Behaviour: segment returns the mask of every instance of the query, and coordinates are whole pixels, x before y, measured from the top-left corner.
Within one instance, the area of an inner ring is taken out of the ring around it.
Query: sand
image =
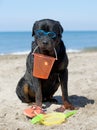
[[[68,65],[69,73],[69,82],[68,80],[69,97],[70,101],[76,106],[79,106],[79,109],[75,115],[69,118],[68,118],[67,122],[63,123],[59,125],[50,126],[46,126],[37,124],[33,125],[29,122],[31,121],[23,115],[23,110],[28,107],[29,107],[29,105],[21,102],[18,98],[15,92],[16,86],[19,79],[24,75],[26,64],[26,59],[27,55],[8,55],[0,56],[0,130],[97,130],[97,52],[82,52],[78,53],[68,53],[69,61],[69,67]],[[47,113],[52,112],[57,108],[60,107],[60,103],[62,103],[61,96],[61,94],[60,87],[54,96],[59,102],[59,104],[54,104],[46,103],[43,105],[47,105]],[[64,113],[67,112],[66,110]]]

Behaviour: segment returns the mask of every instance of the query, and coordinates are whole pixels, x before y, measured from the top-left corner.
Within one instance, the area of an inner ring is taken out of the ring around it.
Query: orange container
[[[34,65],[33,72],[33,76],[38,77],[36,78],[48,79],[50,73],[53,65],[56,59],[56,58],[49,56],[48,56],[41,54],[34,53],[33,56],[34,54]]]

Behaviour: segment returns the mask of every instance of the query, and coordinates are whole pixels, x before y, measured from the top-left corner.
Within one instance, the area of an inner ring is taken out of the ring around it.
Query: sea
[[[34,39],[31,32],[0,32],[0,55],[13,54],[25,54],[30,52],[31,48],[31,44]],[[79,52],[84,50],[85,51],[93,51],[93,50],[97,51],[97,31],[65,31],[64,33],[63,31],[62,39],[66,47],[68,53],[69,52]]]

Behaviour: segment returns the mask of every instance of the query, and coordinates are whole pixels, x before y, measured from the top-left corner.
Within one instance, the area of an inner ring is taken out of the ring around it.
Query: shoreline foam
[[[76,50],[72,49],[67,49],[66,52],[69,53],[74,53],[87,52],[97,52],[97,47],[89,47],[87,48],[86,48],[78,50],[74,49]],[[30,49],[29,51],[23,51],[19,52],[5,53],[1,53],[0,55],[25,55],[30,53]]]

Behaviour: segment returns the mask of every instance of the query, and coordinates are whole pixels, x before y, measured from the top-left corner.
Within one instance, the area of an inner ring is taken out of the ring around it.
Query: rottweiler
[[[53,97],[54,93],[57,91],[59,86],[61,87],[62,93],[63,105],[57,110],[60,111],[64,111],[65,109],[69,109],[73,110],[75,108],[70,102],[68,98],[68,59],[66,51],[66,48],[62,40],[63,27],[61,26],[60,22],[50,19],[41,19],[43,20],[36,21],[33,26],[32,31],[32,36],[34,37],[34,41],[32,43],[31,52],[28,54],[26,64],[26,71],[23,77],[20,79],[16,88],[16,92],[19,98],[22,102],[27,103],[35,102],[38,106],[42,107],[42,102],[45,101],[56,101]],[[57,59],[54,63],[49,76],[48,79],[43,79],[35,77],[32,73],[33,71],[34,58],[33,53],[33,52],[37,46],[36,53],[37,53],[53,57],[55,57],[55,49],[57,54]]]

